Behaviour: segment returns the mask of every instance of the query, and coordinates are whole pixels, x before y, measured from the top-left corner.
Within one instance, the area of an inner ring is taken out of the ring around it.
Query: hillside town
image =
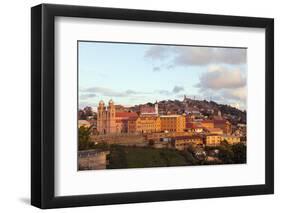
[[[227,105],[222,105],[212,101],[190,99],[184,96],[182,100],[165,100],[153,103],[142,104],[129,107],[124,106],[111,100],[107,104],[101,99],[96,110],[94,110],[90,107],[86,107],[78,111],[79,144],[79,170],[132,167],[133,168],[152,166],[171,166],[190,165],[213,164],[238,163],[246,163],[246,145],[247,137],[246,112]],[[161,157],[165,156],[164,151],[168,155],[181,153],[176,163],[172,163],[176,158],[172,158],[164,163],[159,161],[155,163],[151,162],[138,164],[137,151],[143,154],[150,153],[153,160],[158,152],[157,150],[161,150]],[[239,150],[239,160],[232,160],[237,158],[232,149],[236,149],[242,147],[243,155]],[[129,161],[131,152],[133,160]],[[122,163],[118,164],[119,160],[123,159]],[[226,153],[230,156],[225,157]]]

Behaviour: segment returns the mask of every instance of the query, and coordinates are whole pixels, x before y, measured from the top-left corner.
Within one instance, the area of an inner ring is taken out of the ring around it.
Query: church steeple
[[[99,103],[98,107],[97,120],[97,128],[98,132],[102,133],[106,133],[106,128],[105,124],[106,116],[106,109],[103,101],[101,100]]]
[[[116,112],[114,103],[112,99],[110,99],[108,104],[107,115],[107,132],[110,133],[115,133],[116,131],[116,125],[115,112]]]

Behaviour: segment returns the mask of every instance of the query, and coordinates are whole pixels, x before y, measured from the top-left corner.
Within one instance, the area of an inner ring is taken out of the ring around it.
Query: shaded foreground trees
[[[90,136],[91,132],[90,128],[89,128],[82,126],[78,129],[79,149],[80,150],[85,150],[90,149]]]
[[[215,149],[219,150],[218,158],[222,161],[222,164],[239,164],[246,163],[246,145],[242,143],[238,143],[233,145],[230,145],[226,142],[228,141],[223,141],[220,146],[212,147],[206,147],[207,150]]]
[[[242,144],[243,143],[239,143],[232,146],[232,151],[234,152],[234,156],[233,159],[234,163],[246,163],[246,154],[247,156],[246,149],[246,145]]]

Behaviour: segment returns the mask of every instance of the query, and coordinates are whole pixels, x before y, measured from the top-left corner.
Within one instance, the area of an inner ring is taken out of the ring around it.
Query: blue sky
[[[182,46],[160,45],[121,43],[87,42],[78,42],[79,59],[78,63],[79,79],[79,107],[89,106],[96,107],[100,100],[107,102],[112,98],[116,104],[121,104],[127,106],[144,103],[170,99],[172,100],[177,99],[182,100],[184,94],[191,97],[195,96],[198,99],[214,100],[218,102],[233,105],[240,108],[246,108],[246,51],[245,49]]]

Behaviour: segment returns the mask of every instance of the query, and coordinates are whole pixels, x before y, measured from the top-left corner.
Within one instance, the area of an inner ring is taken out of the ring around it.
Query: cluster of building
[[[114,104],[112,100],[110,100],[107,108],[102,100],[99,103],[97,115],[97,131],[101,134],[127,133],[153,133],[166,131],[169,132],[184,132],[186,125],[186,115],[159,115],[157,103],[152,107],[148,107],[146,106],[142,108],[139,113],[133,112],[121,111],[117,111]]]
[[[191,144],[215,146],[220,144],[222,141],[226,141],[230,144],[241,143],[241,135],[233,134],[232,126],[230,122],[222,117],[220,112],[211,118],[199,119],[193,113],[173,114],[160,115],[158,111],[158,106],[157,102],[151,106],[142,106],[138,112],[126,111],[122,110],[122,106],[114,105],[114,101],[110,100],[107,107],[103,101],[100,101],[97,110],[96,129],[99,134],[114,134],[123,133],[132,134],[136,133],[144,135],[148,140],[155,141],[166,141],[172,143],[176,149],[184,149]]]

